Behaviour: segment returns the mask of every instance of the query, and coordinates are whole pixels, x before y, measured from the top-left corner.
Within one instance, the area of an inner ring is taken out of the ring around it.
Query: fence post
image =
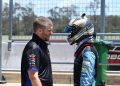
[[[105,21],[105,0],[101,0],[101,10],[100,23],[100,33],[105,33],[105,23],[104,25]],[[103,35],[99,37],[102,39],[104,39],[104,35]]]
[[[8,46],[8,51],[11,51],[12,39],[12,29],[13,19],[13,15],[12,17],[13,13],[13,0],[9,0],[9,33]]]
[[[0,84],[3,84],[7,82],[4,80],[5,79],[4,76],[2,76],[2,0],[0,0],[0,14],[1,14],[1,16],[0,16]],[[4,79],[3,78],[4,78]]]
[[[0,20],[0,81],[2,81],[2,69],[1,71],[2,67],[2,0],[0,0],[0,15],[1,13]]]

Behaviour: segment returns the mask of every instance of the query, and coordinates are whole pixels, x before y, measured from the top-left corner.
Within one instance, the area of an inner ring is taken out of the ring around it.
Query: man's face
[[[46,28],[42,29],[41,30],[41,38],[45,41],[49,41],[50,37],[50,36],[53,32],[53,26],[47,26]]]

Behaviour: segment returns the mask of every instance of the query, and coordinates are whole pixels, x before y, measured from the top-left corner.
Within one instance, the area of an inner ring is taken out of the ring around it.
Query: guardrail
[[[65,65],[63,64],[68,65],[73,65],[75,63],[73,62],[51,62],[52,65],[57,65],[55,64],[60,65]],[[115,64],[109,63],[111,64],[105,64],[99,63],[99,65],[103,65],[114,66],[120,66],[120,64]],[[53,70],[53,72],[73,72],[73,70],[70,71],[66,70]],[[2,69],[2,71],[19,71],[20,73],[20,70],[16,69]],[[109,71],[108,69],[107,71]],[[112,71],[114,71],[113,69]],[[120,70],[119,69],[119,71],[120,71]]]
[[[75,63],[73,62],[52,62],[52,64],[68,64],[69,66],[69,64],[73,65]],[[99,65],[120,65],[120,64],[115,64],[111,63],[109,64],[105,64],[99,63]]]
[[[100,39],[100,36],[104,36],[104,39],[107,40],[120,40],[120,33],[96,33],[96,38]],[[69,34],[70,33],[53,33],[50,39],[52,40],[56,40],[54,39],[59,40],[66,40],[66,39]],[[32,37],[30,36],[12,36],[12,42],[15,41],[27,41]]]

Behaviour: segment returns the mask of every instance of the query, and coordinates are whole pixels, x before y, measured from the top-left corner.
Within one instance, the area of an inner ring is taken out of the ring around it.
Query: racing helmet
[[[64,32],[69,33],[71,34],[69,34],[67,39],[70,44],[71,45],[75,43],[77,43],[87,37],[89,37],[93,35],[94,33],[94,26],[91,21],[87,18],[85,13],[83,13],[80,18],[73,19],[68,23],[70,24],[66,26],[64,30]]]

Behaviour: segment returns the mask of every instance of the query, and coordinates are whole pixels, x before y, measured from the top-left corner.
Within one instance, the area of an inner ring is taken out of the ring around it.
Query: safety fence
[[[85,14],[93,21],[95,28],[96,32],[101,33],[115,33],[120,32],[119,28],[120,11],[119,7],[120,1],[118,0],[78,0],[62,0],[58,1],[52,0],[47,1],[41,0],[43,1],[35,0],[2,0],[3,2],[3,17],[3,31],[2,29],[3,35],[9,35],[9,40],[10,42],[12,38],[17,37],[17,38],[19,37],[22,39],[27,38],[25,39],[29,38],[33,30],[32,24],[35,17],[43,16],[48,17],[53,21],[54,25],[54,31],[58,33],[62,33],[64,31],[64,27],[68,24],[71,19],[78,17],[83,13],[87,13]]]

